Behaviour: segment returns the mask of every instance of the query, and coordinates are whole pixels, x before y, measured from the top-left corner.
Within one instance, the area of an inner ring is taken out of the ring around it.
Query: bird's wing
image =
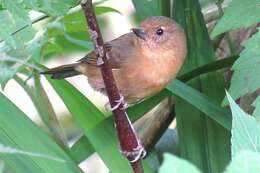
[[[129,33],[124,35],[123,35],[109,42],[104,45],[107,53],[108,62],[111,68],[116,69],[120,68],[123,63],[128,59],[134,57],[137,51],[135,49],[137,48],[136,43],[137,39],[135,35],[133,33]],[[95,52],[96,51],[93,51],[91,52],[81,59],[80,58],[79,62],[86,63],[90,65],[97,66],[97,58]]]

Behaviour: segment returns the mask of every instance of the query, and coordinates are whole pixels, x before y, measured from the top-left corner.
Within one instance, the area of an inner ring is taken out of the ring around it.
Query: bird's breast
[[[181,63],[174,60],[175,59],[168,60],[170,59],[161,59],[157,57],[157,59],[150,60],[148,59],[143,59],[127,65],[122,71],[119,83],[119,86],[123,92],[124,90],[126,96],[128,100],[135,100],[142,99],[146,97],[150,96],[158,92],[164,88],[176,75],[180,67]]]

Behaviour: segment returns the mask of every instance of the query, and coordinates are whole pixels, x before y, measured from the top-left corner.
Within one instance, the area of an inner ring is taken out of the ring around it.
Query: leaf
[[[41,30],[37,32],[34,38],[27,43],[26,42],[26,46],[27,46],[25,50],[29,55],[30,53],[30,57],[34,59],[37,62],[39,62],[41,57],[41,51],[43,47],[47,42],[48,41],[48,37],[47,30]]]
[[[219,105],[224,96],[224,83],[223,76],[217,72],[213,72],[202,75],[201,75],[188,82],[189,85],[197,90],[197,92],[186,92],[187,96],[179,92],[177,93],[187,98],[184,100],[178,97],[177,96],[175,105],[176,109],[177,126],[179,134],[181,152],[181,156],[187,159],[204,172],[222,172],[230,158],[230,147],[230,132],[227,130],[231,124],[229,113],[220,114],[225,111]],[[186,30],[188,53],[184,64],[182,68],[181,74],[188,72],[216,60],[216,59],[212,43],[209,37],[206,25],[203,18],[200,5],[198,0],[174,0],[172,11],[175,18]],[[199,100],[195,99],[198,95],[202,96]],[[193,93],[194,99],[189,99]],[[196,108],[191,105],[191,100],[193,105],[197,106]],[[219,111],[218,115],[212,115]],[[208,102],[211,104],[204,104]],[[212,108],[214,111],[210,112]],[[223,124],[221,127],[219,123]],[[199,90],[202,93],[198,93]]]
[[[29,19],[29,15],[28,11],[29,12],[25,7],[23,3],[23,1],[17,0],[3,0],[3,6],[11,13],[13,17],[22,22],[26,24],[30,24],[31,22],[30,17]]]
[[[149,111],[153,108],[165,98],[165,97],[170,96],[170,92],[166,90],[163,90],[163,91],[150,98],[127,109],[127,113],[131,121],[133,122]],[[70,152],[69,152],[73,159],[74,160],[78,163],[84,160],[91,154],[95,152],[94,148],[90,145],[90,141],[85,137],[87,136],[82,136],[73,146],[70,150]],[[109,126],[114,123],[113,122],[113,118],[111,114],[110,116],[100,122],[97,126],[99,127],[104,127]],[[108,132],[103,131],[102,132],[102,136],[107,136],[103,134]],[[115,130],[113,127],[113,131]]]
[[[38,0],[38,5],[37,10],[41,11],[51,16],[58,16],[65,15],[68,11],[71,8],[75,6],[78,2],[78,0],[45,0]]]
[[[39,30],[35,36],[30,39],[32,40],[26,40],[29,38],[24,38],[19,36],[19,34],[23,34],[23,32],[19,33],[17,36],[12,38],[18,40],[14,42],[21,41],[20,45],[16,44],[17,47],[15,49],[11,48],[8,46],[3,46],[1,51],[1,46],[0,49],[0,66],[3,68],[0,68],[0,84],[3,89],[6,84],[17,72],[21,71],[24,67],[28,67],[28,66],[36,70],[39,70],[35,66],[29,63],[28,62],[32,59],[33,59],[37,62],[39,62],[41,58],[41,52],[42,48],[47,42],[48,35],[47,34],[46,30]],[[28,36],[25,33],[24,37]]]
[[[216,103],[212,101],[209,97],[199,92],[188,85],[187,85],[183,83],[178,80],[174,80],[174,81],[170,83],[166,88],[174,94],[188,102],[199,110],[207,115],[208,117],[217,122],[221,125],[227,129],[231,129],[231,114],[226,110],[222,108]]]
[[[68,152],[68,153],[72,159],[76,164],[79,164],[87,158],[91,156],[95,151],[95,150],[92,146],[89,140],[84,136],[82,136],[70,149]]]
[[[260,164],[259,166],[260,160],[260,155],[257,153],[253,152],[249,150],[244,150],[240,152],[232,159],[232,161],[228,167],[225,173],[259,173],[260,171]]]
[[[0,105],[1,103],[0,112],[0,143],[6,146],[17,149],[22,151],[26,151],[32,153],[40,153],[47,156],[61,159],[67,162],[60,162],[54,161],[50,159],[18,154],[14,154],[2,153],[0,155],[1,160],[4,160],[7,165],[11,168],[13,172],[26,173],[30,172],[45,173],[55,173],[59,172],[68,173],[78,173],[82,172],[70,159],[66,154],[56,143],[52,141],[50,137],[47,135],[40,129],[21,111],[10,101],[2,94],[0,92]]]
[[[6,85],[9,80],[10,79],[15,75],[16,71],[17,70],[9,67],[5,64],[0,62],[0,84],[2,89],[4,89]]]
[[[159,173],[181,173],[200,173],[200,171],[193,165],[187,161],[183,159],[181,159],[173,155],[166,153],[168,154],[164,154],[164,160],[162,165],[159,169]]]
[[[235,62],[232,68],[234,71],[231,82],[231,87],[230,85],[229,91],[230,95],[235,99],[237,99],[245,94],[253,92],[260,88],[260,79],[259,81],[260,71],[260,32],[258,32],[243,44],[245,48],[240,55],[239,59]],[[225,100],[224,103],[226,103]]]
[[[34,33],[31,27],[29,27],[20,34],[16,34],[14,38],[14,36],[12,36],[12,33],[16,31],[18,29],[27,24],[25,21],[18,20],[17,18],[12,15],[11,14],[11,13],[6,10],[2,11],[0,11],[0,39],[6,41],[6,44],[12,48],[16,48],[19,47],[21,41],[22,35],[23,33],[25,36],[25,33],[30,33],[30,35],[26,34],[27,38],[26,40],[30,40],[33,36]],[[3,47],[3,45],[0,46]]]
[[[133,3],[135,7],[135,9],[137,13],[138,18],[140,21],[149,16],[170,16],[170,1],[168,0],[132,0]]]
[[[229,101],[232,113],[232,131],[231,129],[232,136],[231,140],[232,148],[232,156],[234,156],[241,151],[246,150],[250,150],[259,154],[260,154],[260,147],[259,143],[260,137],[260,124],[251,116],[243,111],[235,102],[227,92],[227,96],[228,100]]]
[[[61,24],[63,27],[64,32],[68,33],[75,32],[82,32],[82,31],[86,32],[87,30],[87,26],[85,16],[82,10],[82,9],[76,11],[64,16],[64,17],[60,19]],[[110,7],[100,6],[94,7],[95,13],[97,15],[98,15],[110,12],[115,12],[121,14],[118,10],[115,9]]]
[[[217,24],[215,28],[213,30],[211,36],[214,37],[222,33],[232,29],[244,27],[248,27],[255,23],[260,22],[260,1],[258,0],[235,0],[230,3],[230,4],[224,11],[224,15]]]
[[[258,96],[255,101],[254,101],[252,105],[255,107],[253,114],[254,117],[259,123],[260,119],[260,96]]]

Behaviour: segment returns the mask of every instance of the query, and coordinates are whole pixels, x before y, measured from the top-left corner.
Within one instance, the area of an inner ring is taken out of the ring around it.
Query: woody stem
[[[115,80],[113,76],[112,69],[109,67],[103,40],[95,14],[93,8],[92,4],[92,0],[82,0],[81,5],[85,15],[88,26],[89,32],[93,42],[95,49],[98,64],[97,64],[100,68],[105,86],[109,101],[112,108],[116,107],[116,109],[113,109],[117,133],[119,140],[122,153],[126,156],[130,163],[135,173],[143,173],[143,169],[141,164],[141,160],[143,155],[145,151],[136,134],[135,130],[132,125],[124,109],[124,102],[122,98],[116,85]],[[118,101],[122,101],[120,105],[118,105]]]

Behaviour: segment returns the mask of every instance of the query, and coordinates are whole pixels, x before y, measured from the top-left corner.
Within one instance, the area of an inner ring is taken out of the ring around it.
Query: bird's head
[[[166,53],[170,54],[173,53],[179,53],[186,54],[186,39],[184,31],[181,26],[171,19],[166,17],[160,16],[152,16],[154,17],[149,17],[140,23],[140,28],[137,28],[131,29],[138,38],[138,42],[140,43],[141,49],[143,49],[147,51],[148,52],[159,55],[159,54]]]

